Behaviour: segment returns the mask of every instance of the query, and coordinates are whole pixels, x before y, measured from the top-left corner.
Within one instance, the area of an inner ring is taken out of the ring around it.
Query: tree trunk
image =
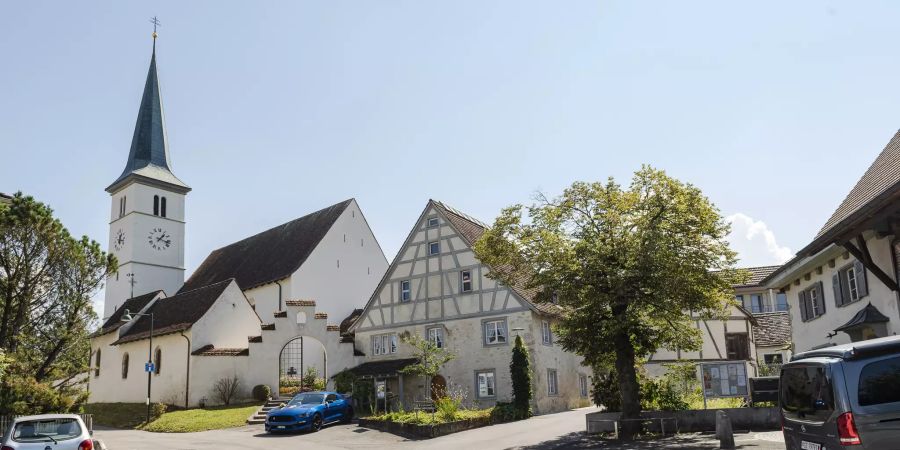
[[[618,381],[621,397],[622,419],[638,419],[641,411],[639,385],[635,368],[635,353],[627,328],[622,325],[628,323],[625,318],[627,306],[617,305],[613,310],[613,315],[619,320],[620,328],[613,334],[613,342],[616,354],[615,365],[618,375]],[[625,420],[620,425],[620,435],[622,439],[631,440],[636,433],[640,422]]]

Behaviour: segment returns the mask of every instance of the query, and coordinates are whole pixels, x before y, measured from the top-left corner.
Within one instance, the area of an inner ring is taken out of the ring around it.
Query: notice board
[[[707,398],[726,397],[744,397],[748,395],[748,379],[745,364],[742,360],[741,362],[723,363],[701,363],[701,371],[704,393]]]

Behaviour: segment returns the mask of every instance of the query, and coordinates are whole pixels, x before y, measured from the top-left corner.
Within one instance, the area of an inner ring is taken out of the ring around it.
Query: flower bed
[[[464,414],[471,411],[461,411],[460,416],[465,418],[449,422],[442,422],[439,416],[435,415],[435,420],[431,421],[431,413],[419,412],[419,419],[407,417],[416,413],[393,413],[403,415],[397,418],[404,421],[395,421],[385,420],[385,416],[376,416],[359,419],[359,425],[363,427],[391,433],[415,439],[429,439],[466,430],[492,425],[494,421],[489,410],[473,411],[482,414]]]

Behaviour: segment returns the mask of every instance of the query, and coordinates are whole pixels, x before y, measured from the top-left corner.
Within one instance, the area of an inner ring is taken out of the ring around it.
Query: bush
[[[533,394],[532,387],[532,374],[528,350],[520,336],[516,336],[515,343],[512,353],[512,359],[510,365],[510,371],[512,380],[513,396],[513,404],[517,410],[516,416],[530,417],[532,413],[531,406],[531,402]]]
[[[687,410],[689,406],[676,386],[670,379],[666,378],[654,379],[643,377],[639,379],[640,383],[641,404],[642,410],[655,410],[664,411]]]
[[[461,406],[461,401],[458,399],[451,396],[446,396],[437,399],[435,402],[435,407],[438,413],[445,421],[450,422],[457,420],[457,414]]]
[[[240,384],[240,379],[236,374],[229,378],[222,378],[215,382],[212,389],[213,397],[222,404],[228,406],[234,398],[238,391]]]
[[[271,388],[267,385],[261,384],[255,386],[252,391],[253,398],[254,398],[260,401],[266,401],[270,399],[271,393]]]
[[[525,419],[529,417],[525,413],[512,403],[502,402],[497,402],[491,413],[492,420],[496,423],[506,422]]]
[[[166,404],[162,403],[153,403],[151,406],[151,420],[154,420],[160,417],[167,412],[168,408]]]
[[[621,411],[621,397],[618,384],[618,380],[617,373],[613,370],[606,372],[595,372],[592,389],[592,398],[595,405],[605,407],[607,412],[617,412]]]
[[[335,390],[340,393],[350,393],[354,391],[354,387],[353,385],[357,378],[355,374],[348,370],[344,370],[333,376],[334,381],[335,385]]]

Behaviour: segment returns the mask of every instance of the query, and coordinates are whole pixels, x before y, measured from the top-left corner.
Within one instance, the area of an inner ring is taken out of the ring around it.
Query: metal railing
[[[24,417],[21,415],[15,415],[13,416],[0,416],[0,437],[3,437],[10,427],[15,419],[19,417]],[[79,414],[79,415],[90,433],[93,431],[93,416],[90,414]]]

